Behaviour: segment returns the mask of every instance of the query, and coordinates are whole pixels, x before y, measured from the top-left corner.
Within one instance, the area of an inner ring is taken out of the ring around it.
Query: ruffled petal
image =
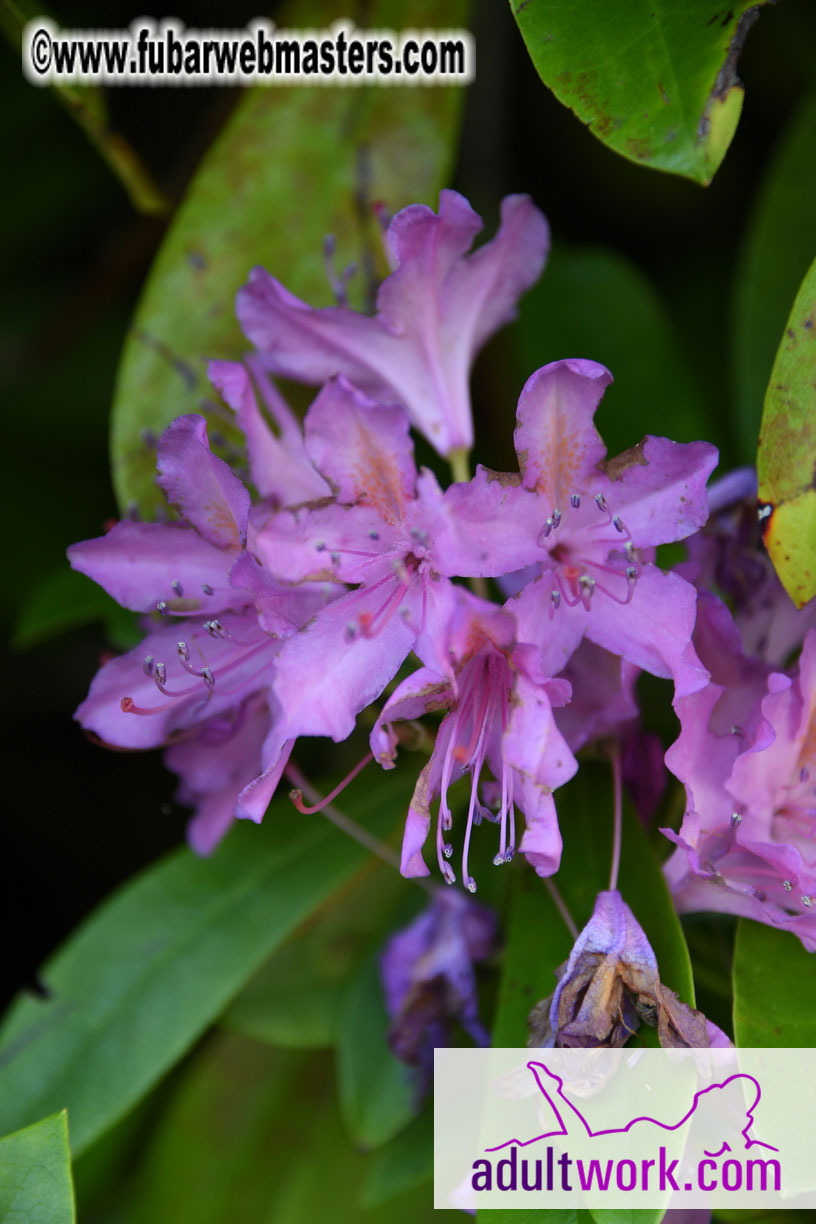
[[[304,425],[307,452],[315,465],[327,479],[342,504],[361,504],[375,510],[385,523],[394,524],[404,519],[406,502],[413,498],[416,473],[407,415],[399,405],[377,403],[358,391],[344,377],[340,376],[329,381],[309,408]]]
[[[571,495],[582,491],[596,473],[596,465],[605,458],[606,448],[593,423],[593,417],[607,386],[612,382],[612,374],[597,362],[579,359],[566,359],[547,364],[532,375],[523,388],[518,405],[515,444],[525,488],[537,491],[544,499],[546,512],[567,507]]]
[[[177,508],[185,519],[192,524],[203,538],[219,548],[238,549],[245,540],[251,499],[247,490],[226,464],[210,451],[205,419],[196,413],[177,418],[165,429],[159,441],[157,451],[157,482],[164,492],[169,503]]]
[[[248,371],[242,363],[213,360],[208,367],[208,377],[227,403],[235,412],[238,425],[245,437],[251,478],[260,495],[280,506],[294,505],[328,496],[330,492],[329,487],[313,466],[306,453],[302,436],[297,425],[280,438],[276,437],[261,413]],[[265,390],[267,398],[274,396],[281,400],[280,393],[268,381]],[[286,414],[291,415],[285,403]]]
[[[386,240],[399,266],[379,287],[377,318],[370,318],[344,307],[310,308],[262,269],[255,268],[237,298],[237,312],[244,331],[260,351],[269,371],[313,384],[320,384],[341,373],[377,400],[399,400],[413,423],[443,455],[458,447],[470,448],[473,439],[468,376],[473,355],[492,332],[512,315],[518,296],[538,278],[550,243],[546,222],[526,196],[510,196],[503,202],[501,227],[495,239],[470,256],[465,255],[482,223],[464,199],[453,191],[442,191],[438,215],[424,205],[412,205],[393,218]]]
[[[718,449],[706,442],[678,443],[665,438],[649,436],[634,448],[604,464],[602,477],[596,473],[589,487],[606,495],[610,506],[625,523],[637,547],[645,548],[686,538],[705,523],[709,512],[706,483],[718,460]]]

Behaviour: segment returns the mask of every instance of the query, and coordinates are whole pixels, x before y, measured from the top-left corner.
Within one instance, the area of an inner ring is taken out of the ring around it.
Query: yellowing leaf
[[[760,500],[765,506],[765,543],[779,577],[792,600],[799,608],[816,595],[816,264],[814,260],[799,291],[777,354],[765,399],[757,462]]]

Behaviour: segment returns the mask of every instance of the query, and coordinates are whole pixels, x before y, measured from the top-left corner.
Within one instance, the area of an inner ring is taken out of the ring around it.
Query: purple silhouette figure
[[[574,1134],[576,1121],[585,1136],[593,1140],[606,1136],[628,1134],[637,1125],[646,1124],[668,1132],[676,1132],[693,1120],[710,1124],[700,1129],[713,1133],[727,1125],[732,1138],[739,1122],[744,1119],[744,1125],[739,1129],[745,1150],[757,1145],[775,1152],[780,1150],[748,1135],[754,1121],[754,1113],[761,1098],[761,1087],[754,1077],[745,1073],[735,1073],[722,1082],[697,1091],[688,1110],[677,1122],[667,1123],[646,1115],[635,1117],[621,1127],[594,1130],[575,1104],[565,1096],[563,1079],[540,1062],[530,1061],[527,1065],[559,1124],[559,1129],[542,1133],[528,1140],[511,1139],[486,1151],[494,1152],[515,1144],[526,1147],[541,1140]],[[718,1151],[716,1142],[707,1144],[703,1149],[706,1155],[715,1158],[732,1149],[727,1140],[722,1138]]]

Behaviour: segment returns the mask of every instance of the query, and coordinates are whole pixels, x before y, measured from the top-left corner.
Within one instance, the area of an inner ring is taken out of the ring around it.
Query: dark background
[[[117,513],[108,476],[107,424],[117,363],[131,312],[166,223],[139,216],[86,138],[49,93],[26,84],[13,48],[3,45],[0,90],[4,126],[0,370],[4,403],[5,591],[2,610],[7,636],[34,584],[63,565],[67,544],[94,535]],[[454,182],[493,225],[503,193],[528,190],[545,211],[558,241],[607,243],[630,256],[647,273],[669,306],[703,393],[714,437],[728,462],[734,460],[721,325],[740,245],[765,166],[786,121],[813,80],[816,6],[806,0],[791,0],[763,9],[739,65],[747,96],[736,138],[712,185],[707,189],[630,164],[608,150],[544,89],[533,70],[506,3],[480,0],[476,5],[477,78],[467,97],[464,137]],[[36,987],[36,966],[83,916],[119,882],[182,840],[186,813],[172,804],[173,781],[156,754],[110,753],[88,742],[71,718],[107,645],[100,626],[72,631],[27,650],[10,650],[5,673],[5,812],[0,835],[1,1003],[19,986]],[[133,143],[165,191],[176,201],[237,97],[234,90],[123,88],[107,91],[113,126]],[[124,27],[137,15],[178,16],[191,27],[240,26],[258,13],[253,5],[193,4],[164,9],[102,0],[58,9],[53,16],[65,28]],[[475,410],[485,416],[492,369],[492,349],[479,360]],[[654,431],[670,433],[670,422],[658,421]]]

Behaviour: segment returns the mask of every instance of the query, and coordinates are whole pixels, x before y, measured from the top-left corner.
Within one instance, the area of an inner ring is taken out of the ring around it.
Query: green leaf
[[[93,622],[104,621],[108,637],[113,639],[112,644],[117,645],[133,626],[135,619],[132,614],[123,609],[103,590],[89,579],[64,565],[39,581],[30,592],[19,611],[12,639],[13,648],[20,651],[28,649],[61,633]],[[127,647],[136,643],[127,640]],[[137,633],[136,640],[140,640],[142,634]]]
[[[496,1047],[512,1047],[524,1045],[528,1037],[526,1020],[533,1006],[552,992],[556,984],[555,969],[568,958],[572,945],[572,939],[556,909],[542,880],[521,859],[513,872],[513,884],[506,927],[504,960],[491,1044]]]
[[[73,1224],[75,1216],[66,1113],[62,1111],[0,1140],[0,1220],[13,1224]]]
[[[343,1119],[354,1140],[364,1148],[376,1148],[397,1135],[417,1113],[418,1095],[416,1077],[408,1067],[393,1056],[388,1045],[388,1025],[378,967],[380,948],[365,958],[347,986],[341,1014],[337,1056],[338,1089]]]
[[[796,606],[801,607],[816,595],[816,402],[816,264],[814,260],[801,286],[788,319],[785,333],[779,347],[765,398],[757,462],[760,501],[773,508],[763,526],[764,542],[779,577]]]
[[[608,366],[616,379],[605,395],[598,414],[598,426],[613,456],[634,444],[646,434],[655,432],[655,412],[671,424],[671,437],[682,442],[711,436],[711,423],[664,304],[646,275],[631,261],[610,248],[595,246],[564,247],[556,245],[542,279],[521,301],[519,320],[508,338],[516,353],[521,382],[547,361],[583,353]]]
[[[12,1010],[0,1034],[0,1129],[12,1129],[57,1108],[70,1108],[73,1151],[79,1153],[132,1106],[186,1050],[282,941],[364,862],[367,853],[320,818],[298,816],[284,798],[273,803],[260,829],[240,823],[212,859],[198,861],[187,849],[175,853],[127,885],[92,916],[42,972],[53,997],[46,1001],[23,997]],[[405,809],[413,780],[398,773],[360,781],[346,793],[356,818],[378,833],[392,828]]]
[[[339,1119],[330,1058],[317,1053],[308,1058],[297,1052],[279,1050],[230,1033],[218,1033],[200,1047],[178,1075],[175,1091],[145,1140],[138,1165],[110,1201],[99,1205],[97,1218],[107,1224],[153,1224],[170,1220],[185,1224],[282,1224],[316,1220],[413,1223],[430,1217],[430,1193],[399,1195],[386,1210],[368,1211],[359,1199],[369,1160],[354,1149]]]
[[[372,931],[381,927],[395,905],[418,891],[410,882],[397,879],[391,867],[379,862],[368,866],[350,885],[315,913],[303,930],[276,952],[231,1004],[219,1022],[230,1030],[288,1048],[321,1048],[336,1044],[339,1018],[348,975],[370,943]]]
[[[203,411],[224,432],[205,374],[207,360],[237,358],[249,347],[234,317],[234,295],[256,263],[268,267],[291,291],[317,305],[331,300],[323,258],[323,238],[329,233],[336,235],[339,267],[353,260],[364,270],[376,260],[377,228],[367,203],[383,199],[392,211],[415,200],[433,203],[448,174],[463,92],[461,88],[296,88],[248,90],[204,160],[164,240],[139,303],[120,366],[112,419],[113,480],[120,507],[136,503],[148,515],[161,500],[154,482],[155,452],[144,431],[155,437],[176,415]],[[366,5],[323,4],[316,25],[329,25],[334,16],[359,17],[373,28],[386,28],[391,7],[382,0]],[[398,23],[418,28],[434,25],[439,9],[431,0],[411,0]],[[461,25],[468,9],[464,0],[454,0],[446,8],[446,24]],[[365,296],[364,273],[358,273],[350,286],[353,305],[362,305]],[[298,26],[306,22],[298,7]]]
[[[292,1150],[281,1142],[286,1117],[298,1095],[298,1079],[304,1067],[302,1056],[285,1053],[232,1034],[218,1034],[206,1043],[183,1069],[174,1094],[152,1126],[131,1179],[123,1179],[109,1201],[99,1205],[98,1215],[107,1222],[112,1215],[114,1224],[149,1224],[160,1221],[178,1221],[184,1224],[229,1224],[233,1221],[256,1221],[263,1219],[268,1205],[272,1176],[280,1174],[281,1158]]]
[[[743,1047],[816,1047],[816,978],[813,955],[805,950],[799,940],[791,933],[743,919],[738,923],[733,972],[734,990],[734,1026],[736,1045]]]
[[[813,201],[816,196],[816,160],[811,153],[816,145],[816,91],[806,98],[787,126],[765,174],[749,222],[734,285],[732,359],[736,434],[743,462],[754,462],[763,402],[778,345],[793,300],[814,253]]]
[[[433,1110],[428,1106],[398,1135],[388,1143],[374,1151],[369,1158],[367,1173],[361,1196],[361,1206],[365,1208],[378,1207],[390,1202],[399,1195],[418,1186],[429,1185],[433,1179]]]
[[[630,0],[625,4],[609,4],[599,0],[574,0],[569,4],[553,4],[543,0],[511,0],[511,5],[535,67],[545,84],[609,147],[634,162],[708,184],[721,163],[734,134],[742,108],[743,90],[736,74],[736,63],[746,34],[762,1],[742,0],[732,6],[718,5],[711,0],[687,0],[679,5],[670,0]]]

